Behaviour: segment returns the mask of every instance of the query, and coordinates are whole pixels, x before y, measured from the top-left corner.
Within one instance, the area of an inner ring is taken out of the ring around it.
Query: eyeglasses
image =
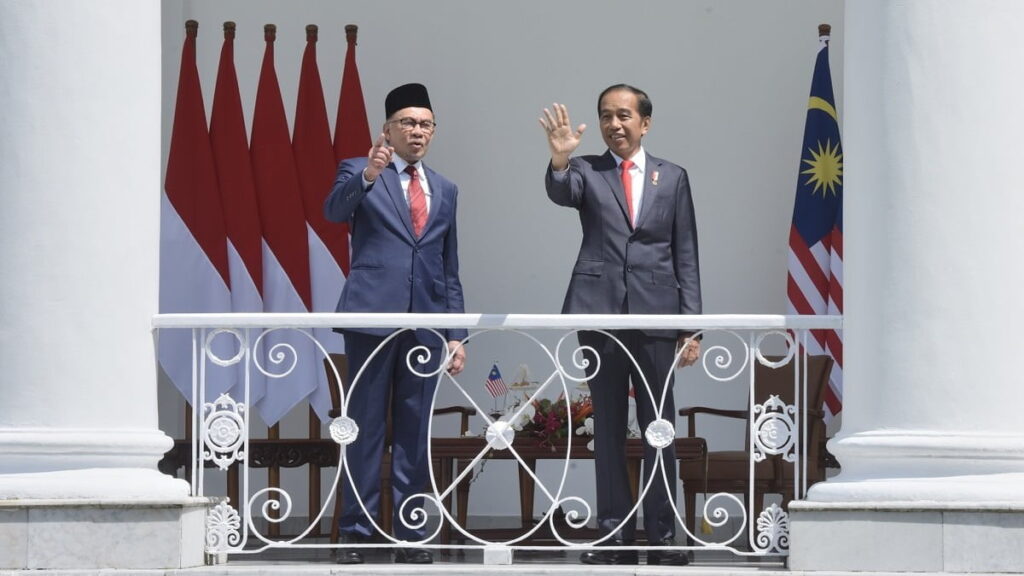
[[[418,125],[424,133],[432,133],[435,129],[437,125],[433,120],[426,120],[418,121],[409,117],[391,121],[391,123],[397,123],[404,132],[413,132]]]

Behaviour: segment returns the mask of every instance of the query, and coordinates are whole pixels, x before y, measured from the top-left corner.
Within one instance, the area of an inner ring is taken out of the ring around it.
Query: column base
[[[178,501],[189,496],[190,488],[188,482],[161,473],[154,469],[122,468],[89,468],[85,469],[21,474],[0,474],[0,494],[5,499],[0,502],[89,500],[96,501]]]
[[[858,502],[853,503],[796,501],[790,504],[791,525],[789,567],[795,571],[924,572],[948,573],[1001,572],[1022,573],[1024,568],[1024,504],[984,504],[948,502],[884,503]]]
[[[0,569],[175,569],[204,565],[205,527],[206,512],[211,499],[188,497],[171,500],[20,500],[0,501]]]

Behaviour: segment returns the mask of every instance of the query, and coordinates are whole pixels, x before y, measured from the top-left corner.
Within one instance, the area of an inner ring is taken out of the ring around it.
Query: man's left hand
[[[448,373],[453,376],[458,375],[463,369],[465,365],[465,361],[466,357],[465,350],[461,342],[453,340],[448,342],[448,347],[451,359],[448,365]]]
[[[700,355],[700,342],[692,337],[680,336],[677,342],[677,351],[682,348],[683,350],[678,363],[678,368],[683,368],[694,364],[698,359]]]

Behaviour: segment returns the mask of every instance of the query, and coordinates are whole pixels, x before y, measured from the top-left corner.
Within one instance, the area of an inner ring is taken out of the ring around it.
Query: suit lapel
[[[442,204],[446,198],[441,186],[438,184],[433,172],[423,164],[424,171],[430,191],[430,204],[428,218],[423,231],[423,236],[425,236],[428,229],[433,225],[436,220]]]
[[[412,225],[410,211],[401,186],[399,176],[394,164],[389,164],[387,168],[379,175],[382,180],[394,205],[397,214],[407,230],[410,237],[415,238]]]
[[[604,165],[600,171],[602,176],[608,184],[614,198],[618,205],[623,218],[629,226],[630,225],[628,213],[624,198],[625,194],[615,159],[611,154],[609,150],[602,157]]]

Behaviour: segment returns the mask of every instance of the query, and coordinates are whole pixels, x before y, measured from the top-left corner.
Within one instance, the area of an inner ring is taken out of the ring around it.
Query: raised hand
[[[385,134],[381,133],[376,141],[369,151],[367,167],[364,171],[363,176],[368,182],[373,182],[384,168],[390,163],[394,148],[386,144]]]
[[[563,170],[568,167],[569,158],[578,146],[582,135],[586,128],[586,124],[581,124],[574,130],[571,125],[566,106],[554,102],[551,110],[544,108],[544,117],[538,118],[547,135],[549,148],[551,152],[551,164],[553,170]]]

